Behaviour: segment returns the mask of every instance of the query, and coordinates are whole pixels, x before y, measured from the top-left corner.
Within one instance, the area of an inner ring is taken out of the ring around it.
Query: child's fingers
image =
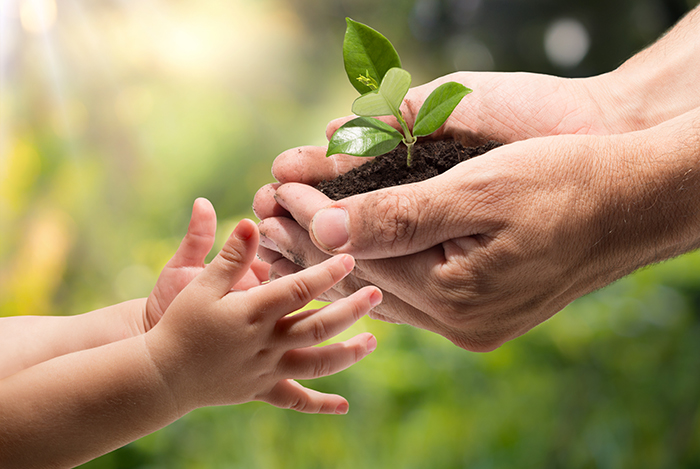
[[[269,276],[271,280],[275,280],[284,277],[295,274],[304,270],[304,268],[290,261],[285,258],[282,258],[272,263],[269,272]]]
[[[326,394],[313,390],[304,387],[295,381],[286,379],[278,382],[272,390],[266,395],[258,399],[273,405],[282,408],[290,409],[306,413],[343,414],[347,413],[349,407],[347,400],[338,395]]]
[[[277,373],[281,378],[314,379],[334,374],[347,368],[359,361],[373,351],[376,347],[377,341],[371,333],[363,333],[344,342],[331,344],[321,347],[307,347],[288,351],[282,358],[278,366]]]
[[[175,254],[168,264],[171,267],[203,266],[207,255],[213,246],[215,238],[216,228],[216,214],[213,206],[207,199],[199,198],[194,202],[192,213],[187,232]]]
[[[349,255],[338,255],[322,263],[290,276],[278,279],[257,289],[249,291],[251,298],[251,304],[254,308],[264,311],[265,317],[275,321],[286,315],[298,310],[343,279],[354,267],[354,259]]]
[[[344,331],[381,302],[382,294],[380,290],[372,285],[363,288],[349,296],[325,306],[317,311],[305,312],[279,319],[276,329],[280,335],[278,339],[290,348],[306,347],[319,344],[331,338]]]
[[[217,256],[213,260],[204,270],[196,280],[202,284],[212,288],[222,297],[228,293],[236,283],[242,279],[255,259],[259,236],[256,224],[250,220],[244,218],[236,227]]]
[[[251,270],[255,275],[259,281],[261,283],[269,280],[269,273],[270,265],[262,260],[255,258],[252,264]]]

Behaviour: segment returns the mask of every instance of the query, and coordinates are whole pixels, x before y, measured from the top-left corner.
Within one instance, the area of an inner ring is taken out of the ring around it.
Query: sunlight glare
[[[27,32],[39,34],[48,32],[55,23],[57,18],[57,6],[55,0],[22,0],[20,4],[20,21],[23,27]]]

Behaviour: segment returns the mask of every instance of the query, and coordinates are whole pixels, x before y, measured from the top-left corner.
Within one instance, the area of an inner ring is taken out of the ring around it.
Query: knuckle
[[[360,347],[355,347],[353,351],[353,359],[352,363],[356,363],[358,362],[368,354]]]
[[[297,411],[302,412],[306,409],[307,405],[306,401],[302,398],[301,397],[297,397],[290,401],[287,407],[288,409]]]
[[[323,320],[318,318],[313,324],[311,331],[313,339],[316,343],[320,343],[326,340],[328,336],[328,330]]]
[[[430,285],[447,305],[452,305],[455,311],[490,303],[497,301],[502,298],[506,280],[510,275],[513,266],[517,260],[505,254],[502,249],[496,249],[492,246],[486,250],[476,247],[473,252],[451,256],[441,268],[434,271],[430,279]]]
[[[305,304],[309,302],[314,299],[313,295],[309,287],[303,279],[296,277],[294,280],[289,290],[290,294],[295,302],[299,302]]]
[[[314,365],[312,372],[312,378],[318,378],[327,376],[331,374],[332,365],[330,359],[324,356],[319,358]]]
[[[379,228],[375,235],[377,241],[383,245],[388,244],[401,244],[410,243],[416,233],[419,216],[419,208],[420,204],[416,204],[413,196],[407,193],[398,194],[390,193],[385,193],[376,199],[375,206],[377,217],[376,224]]]
[[[243,263],[244,259],[243,252],[242,254],[239,250],[227,243],[223,247],[219,253],[219,256],[228,264],[239,265]]]

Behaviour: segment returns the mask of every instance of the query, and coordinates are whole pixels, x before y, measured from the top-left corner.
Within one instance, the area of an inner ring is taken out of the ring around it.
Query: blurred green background
[[[241,217],[253,217],[250,207],[255,189],[272,180],[269,169],[275,156],[286,149],[304,144],[325,144],[325,123],[348,112],[355,93],[343,74],[341,49],[345,15],[374,26],[395,44],[416,85],[456,70],[532,71],[576,77],[607,72],[658,37],[698,0],[287,0],[0,0],[0,316],[23,314],[69,315],[147,294],[185,231],[193,199],[203,195],[213,202],[219,216],[219,243]],[[348,416],[308,416],[255,403],[232,407],[200,409],[164,429],[83,466],[89,468],[700,468],[700,254],[694,253],[639,272],[576,302],[535,330],[489,354],[462,351],[440,337],[408,327],[363,320],[343,337],[368,329],[379,337],[379,349],[359,364],[336,376],[308,383],[312,388],[344,394],[352,404]]]

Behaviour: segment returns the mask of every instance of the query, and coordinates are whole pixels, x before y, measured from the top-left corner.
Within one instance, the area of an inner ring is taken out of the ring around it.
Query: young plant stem
[[[407,166],[410,167],[412,158],[411,157],[412,148],[417,140],[410,131],[406,122],[399,111],[396,116],[399,123],[403,131],[404,135],[403,143],[407,146]]]

